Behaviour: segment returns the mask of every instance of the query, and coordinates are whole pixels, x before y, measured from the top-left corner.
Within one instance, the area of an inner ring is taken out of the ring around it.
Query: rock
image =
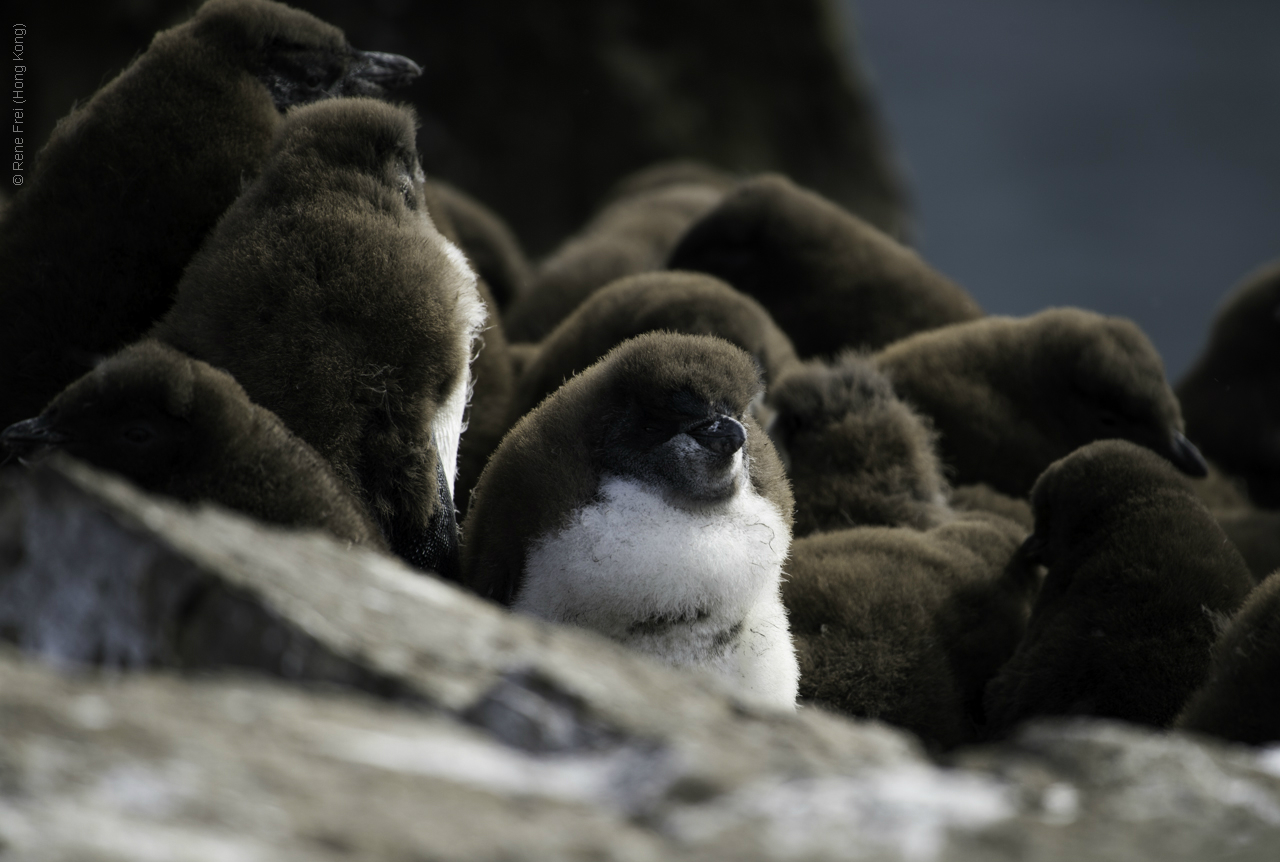
[[[512,615],[388,558],[313,534],[271,529],[208,506],[194,509],[163,501],[74,462],[57,461],[36,470],[7,472],[0,483],[0,635],[20,648],[0,653],[0,855],[32,860],[481,859],[901,859],[906,860],[1271,859],[1280,837],[1280,755],[1100,722],[1032,724],[1009,744],[959,751],[947,768],[928,761],[912,738],[879,724],[847,721],[814,708],[779,714],[753,708],[718,690],[712,678],[670,670],[590,634]]]

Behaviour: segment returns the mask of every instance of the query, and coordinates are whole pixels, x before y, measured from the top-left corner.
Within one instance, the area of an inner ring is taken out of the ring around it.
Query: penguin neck
[[[513,609],[541,618],[591,629],[677,667],[704,667],[747,694],[764,701],[789,706],[794,704],[796,681],[795,657],[779,592],[782,566],[789,550],[790,532],[780,513],[746,481],[729,500],[692,511],[671,505],[660,491],[631,477],[605,476],[594,499],[571,513],[563,528],[536,541],[526,557],[523,583]]]
[[[476,277],[463,253],[450,240],[440,237],[445,254],[456,270],[463,275],[454,310],[456,321],[454,331],[458,333],[460,354],[466,357],[462,370],[445,400],[440,404],[431,426],[431,437],[444,472],[450,495],[454,499],[460,438],[467,425],[467,413],[474,387],[471,366],[488,314],[487,310],[476,285]]]

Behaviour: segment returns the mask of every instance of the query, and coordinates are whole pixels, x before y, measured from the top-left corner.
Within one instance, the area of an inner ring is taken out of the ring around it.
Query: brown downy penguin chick
[[[665,271],[627,276],[606,286],[586,300],[543,341],[534,360],[519,379],[510,417],[512,424],[573,375],[590,366],[618,344],[643,332],[660,331],[719,336],[749,353],[762,372],[767,386],[799,362],[789,340],[759,304],[715,278],[703,274]]]
[[[879,719],[911,730],[933,746],[950,747],[974,739],[982,721],[981,704],[984,685],[1015,650],[1024,631],[1036,584],[1033,574],[1014,564],[1014,555],[1027,532],[1020,525],[987,513],[967,513],[925,532],[903,527],[860,527],[809,536],[795,540],[783,590],[800,664],[800,697],[855,716]]]
[[[124,476],[143,489],[191,503],[213,502],[269,523],[295,528],[317,528],[356,544],[385,550],[383,538],[362,505],[338,479],[327,462],[283,425],[273,413],[253,403],[230,375],[153,340],[144,340],[105,360],[58,395],[38,417],[8,427],[0,438],[10,450],[25,458],[53,448]]]
[[[405,57],[352,50],[341,31],[306,13],[266,0],[210,0],[186,23],[156,35],[148,50],[61,122],[39,154],[23,191],[0,217],[0,339],[0,427],[38,413],[53,396],[92,367],[94,362],[140,337],[167,310],[185,265],[216,221],[265,159],[282,111],[291,105],[334,96],[381,93],[384,87],[408,82],[422,71]]]
[[[480,278],[484,279],[497,304],[493,319],[498,320],[496,313],[509,306],[525,289],[531,277],[531,267],[516,237],[498,215],[467,194],[447,183],[428,180],[428,189],[434,196],[444,214],[452,224],[455,236],[449,237],[463,250]],[[430,205],[433,217],[439,222],[436,205]]]
[[[953,511],[962,512],[987,512],[999,515],[1022,526],[1029,532],[1034,529],[1034,516],[1028,501],[1022,497],[1013,497],[1000,493],[984,483],[954,486],[949,493],[949,503]]]
[[[897,397],[889,381],[869,358],[851,352],[841,355],[831,366],[815,360],[784,376],[769,392],[769,404],[776,412],[768,429],[786,464],[796,500],[795,536],[862,525],[905,526],[926,530],[951,516],[946,500],[947,487],[935,449],[935,434],[921,417]]]
[[[845,348],[877,349],[916,332],[982,317],[981,309],[966,292],[923,262],[917,254],[840,207],[778,175],[764,175],[740,184],[714,209],[689,228],[667,261],[670,268],[701,271],[717,276],[760,301],[790,337],[801,357],[830,356]]]
[[[551,395],[509,431],[481,477],[464,530],[463,581],[479,594],[533,616],[592,629],[674,666],[706,668],[757,701],[786,707],[794,705],[797,669],[778,586],[790,539],[792,500],[783,469],[769,441],[747,410],[762,386],[749,355],[717,337],[649,333],[627,341]]]
[[[1162,454],[1190,476],[1206,475],[1204,459],[1182,434],[1183,425],[1178,403],[1165,378],[1161,359],[1149,340],[1131,321],[1060,307],[1025,318],[992,317],[914,335],[877,353],[874,358],[901,397],[931,419],[940,436],[938,448],[955,484],[982,482],[1007,495],[1025,497],[1040,474],[1055,460],[1096,439],[1127,439]]]
[[[624,276],[665,268],[666,261],[673,247],[688,226],[713,208],[724,197],[724,190],[716,185],[697,182],[652,186],[612,201],[538,266],[527,290],[508,309],[503,319],[507,334],[512,342],[541,341],[594,291]]]
[[[1254,504],[1269,508],[1280,508],[1280,262],[1275,262],[1250,275],[1224,301],[1215,318],[1206,348],[1176,388],[1185,418],[1188,436],[1204,451],[1205,455],[1228,473],[1245,479]]]
[[[1028,562],[1040,562],[1048,568],[1019,650],[988,685],[985,697],[989,733],[997,735],[1034,716],[1082,714],[1157,726],[1168,726],[1192,692],[1204,681],[1219,618],[1235,613],[1255,583],[1241,558],[1183,478],[1164,458],[1124,440],[1103,440],[1084,447],[1050,466],[1035,484],[1032,497],[1036,528],[1021,552]]]
[[[1255,588],[1213,647],[1207,679],[1185,705],[1174,723],[1176,728],[1209,734],[1235,742],[1258,745],[1280,741],[1280,640],[1280,576],[1273,574]]]
[[[286,117],[263,171],[228,211],[185,272],[172,309],[155,328],[154,337],[232,373],[255,402],[275,412],[288,427],[332,463],[340,479],[371,508],[394,552],[420,567],[454,575],[457,545],[452,497],[459,439],[470,384],[469,359],[486,312],[463,253],[439,233],[426,212],[411,111],[369,99],[338,99],[294,109]]]

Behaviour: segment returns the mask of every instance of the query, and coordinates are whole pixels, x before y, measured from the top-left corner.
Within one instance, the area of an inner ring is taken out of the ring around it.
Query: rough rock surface
[[[947,768],[927,761],[910,737],[878,724],[846,721],[811,707],[780,715],[738,704],[707,679],[663,668],[589,634],[516,617],[377,554],[345,548],[323,536],[270,530],[212,508],[192,510],[158,500],[79,465],[59,462],[39,470],[7,473],[0,487],[0,635],[13,644],[0,658],[0,856],[22,860],[491,859],[985,859],[1273,859],[1280,844],[1280,750],[1259,752],[1107,723],[1035,724],[1002,746],[961,751]]]

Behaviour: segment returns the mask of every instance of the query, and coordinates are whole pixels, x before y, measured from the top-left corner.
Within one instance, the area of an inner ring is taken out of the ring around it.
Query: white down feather
[[[541,618],[591,629],[678,667],[702,667],[722,677],[753,700],[793,708],[800,675],[780,594],[782,567],[789,550],[790,533],[778,510],[743,481],[741,490],[729,501],[696,513],[669,505],[662,495],[631,479],[608,477],[602,483],[598,500],[573,511],[566,527],[538,541],[527,556],[523,586],[513,606],[516,610]]]

